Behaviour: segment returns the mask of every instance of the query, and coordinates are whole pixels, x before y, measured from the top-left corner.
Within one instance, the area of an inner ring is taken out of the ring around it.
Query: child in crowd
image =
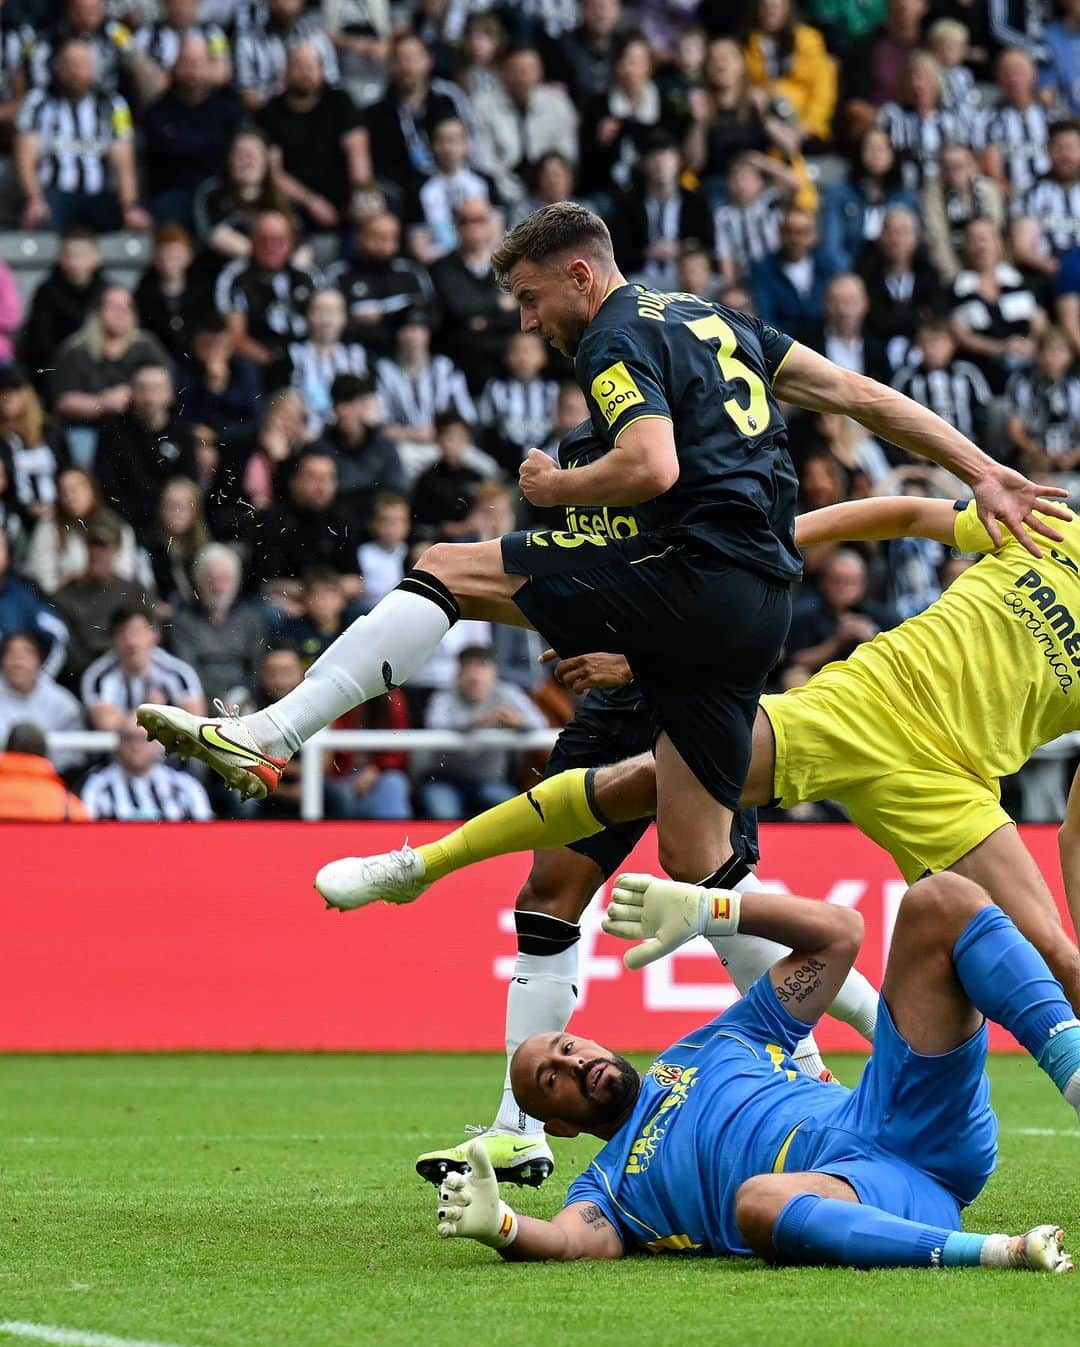
[[[364,577],[364,607],[373,607],[400,582],[405,572],[411,523],[409,503],[405,497],[393,492],[380,492],[375,498],[368,526],[371,537],[358,548],[359,567]]]

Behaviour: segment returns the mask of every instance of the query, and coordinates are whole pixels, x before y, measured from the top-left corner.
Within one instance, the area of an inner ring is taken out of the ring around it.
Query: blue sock
[[[792,1198],[781,1211],[771,1235],[775,1249],[785,1260],[801,1264],[846,1266],[863,1269],[893,1267],[930,1267],[946,1265],[946,1247],[958,1232],[905,1220],[873,1207],[804,1194]],[[961,1249],[954,1241],[949,1265],[978,1263],[978,1252],[969,1243],[963,1246],[964,1259],[960,1258]],[[964,1236],[965,1240],[980,1240],[982,1236]]]
[[[953,961],[959,980],[974,1006],[990,1019],[1008,1028],[1062,1091],[1080,1066],[1080,1022],[1042,956],[1000,909],[993,905],[980,909],[961,934],[953,950]]]

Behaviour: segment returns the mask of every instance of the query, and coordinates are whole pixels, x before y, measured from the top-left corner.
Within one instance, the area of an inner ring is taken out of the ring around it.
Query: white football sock
[[[561,1032],[566,1026],[575,1007],[579,944],[575,943],[568,948],[553,955],[518,954],[507,996],[506,1031],[507,1068],[501,1103],[492,1130],[530,1135],[543,1132],[543,1124],[526,1114],[517,1103],[510,1086],[509,1062],[520,1043],[533,1034],[543,1032]]]
[[[308,669],[302,682],[269,708],[244,717],[244,723],[256,741],[271,757],[284,757],[296,752],[304,741],[354,707],[403,683],[426,661],[449,629],[450,621],[440,605],[417,594],[396,588],[383,598],[369,614],[354,621]]]

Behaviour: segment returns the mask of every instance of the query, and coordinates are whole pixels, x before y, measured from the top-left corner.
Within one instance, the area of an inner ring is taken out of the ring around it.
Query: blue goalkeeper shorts
[[[899,1217],[958,1230],[961,1209],[975,1200],[995,1167],[998,1125],[990,1106],[990,1092],[985,1070],[988,1033],[985,1023],[968,1041],[946,1054],[927,1056],[917,1053],[900,1034],[882,997],[872,1053],[858,1086],[826,1118],[809,1120],[794,1137],[784,1165],[785,1172],[812,1171],[828,1173],[849,1181],[862,1201]]]

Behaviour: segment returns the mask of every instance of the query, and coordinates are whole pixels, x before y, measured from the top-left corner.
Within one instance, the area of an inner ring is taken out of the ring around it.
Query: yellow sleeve
[[[795,43],[794,79],[803,86],[802,95],[801,119],[809,131],[820,139],[829,140],[832,136],[832,121],[836,106],[838,93],[838,79],[835,61],[828,53],[822,35],[817,30],[807,25],[799,25],[796,30]]]
[[[988,553],[998,551],[977,514],[975,502],[971,499],[963,510],[957,512],[955,523],[955,542],[958,550],[965,552]],[[1003,529],[1003,547],[1013,540],[1012,535]]]

